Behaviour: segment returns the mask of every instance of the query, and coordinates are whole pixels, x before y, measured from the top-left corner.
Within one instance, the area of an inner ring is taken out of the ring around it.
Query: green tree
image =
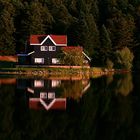
[[[9,0],[8,1],[0,0],[0,35],[1,33],[0,38],[0,55],[14,55],[15,53],[15,44],[13,34],[15,31],[14,22],[14,18],[15,10],[13,6]]]
[[[45,3],[48,5],[50,13],[51,13],[54,19],[53,27],[52,32],[56,34],[66,34],[68,28],[72,20],[72,16],[70,15],[68,10],[66,6],[65,7],[65,2],[62,0],[49,0]]]
[[[126,47],[120,50],[117,50],[115,53],[116,57],[115,66],[116,68],[120,68],[131,69],[133,67],[133,63],[132,65],[134,56],[133,54],[130,50],[130,49]]]
[[[27,39],[28,29],[25,25],[27,17],[27,14],[25,14],[26,8],[28,4],[29,3],[23,3],[22,1],[18,0],[16,2],[13,0],[12,2],[15,8],[15,15],[14,22],[16,29],[16,30],[14,34],[16,45],[16,51],[17,53],[22,52],[24,52],[25,48],[25,43]]]
[[[77,4],[77,0],[68,0],[66,3],[67,8],[69,12],[72,16],[73,17],[78,17],[79,12],[78,14]]]
[[[132,44],[134,40],[133,35],[135,27],[135,25],[133,17],[129,15],[130,16],[126,16],[116,9],[116,10],[112,16],[113,16],[112,18],[108,19],[108,23],[107,27],[108,27],[112,42],[112,46],[114,49],[118,49],[126,47],[132,47]]]
[[[110,58],[111,58],[111,53],[113,53],[112,50],[112,43],[108,32],[105,26],[103,25],[102,25],[100,37],[101,43],[100,51],[101,57],[100,59],[102,59],[102,64],[105,65],[106,65],[106,61]]]
[[[88,47],[86,45],[87,36],[88,32],[88,26],[86,20],[86,16],[84,12],[82,11],[81,10],[78,18],[76,22],[74,23],[76,23],[74,29],[71,29],[72,31],[75,30],[74,32],[76,37],[77,36],[76,40],[77,38],[77,44],[78,44],[84,47]]]
[[[97,0],[92,0],[94,1],[90,1],[90,3],[91,7],[90,5],[90,11],[89,11],[93,16],[97,24],[99,21],[99,15],[100,17],[99,12],[99,6],[98,8],[99,1]],[[94,9],[94,10],[93,11],[93,9]]]
[[[133,51],[135,56],[134,61],[134,69],[138,71],[139,69],[140,71],[140,60],[139,62],[140,58],[140,33],[139,35],[140,31],[140,5],[137,5],[136,10],[136,16],[135,14],[136,18],[136,24],[135,37],[137,44],[138,45],[134,47]]]
[[[98,27],[92,14],[87,14],[86,17],[87,26],[88,28],[86,36],[86,40],[84,48],[85,48],[89,55],[90,56],[96,56],[97,52],[96,50],[99,48],[100,42],[99,32]]]
[[[62,52],[60,58],[60,62],[65,65],[76,66],[82,66],[83,64],[84,58],[82,52],[82,50],[78,48],[73,48],[69,49],[65,48],[67,49],[62,49]]]
[[[28,8],[29,8],[27,12],[28,16],[27,26],[29,27],[29,33],[32,34],[44,34],[45,32],[46,30],[47,32],[47,28],[50,23],[51,25],[53,21],[53,17],[52,16],[49,12],[48,8],[46,6],[42,5],[42,3],[37,0],[35,1],[33,1],[30,3]]]
[[[68,31],[68,35],[69,35],[71,39],[72,45],[78,45],[83,46],[84,49],[90,57],[94,55],[96,55],[96,50],[99,46],[100,42],[99,41],[99,33],[98,28],[95,22],[93,15],[89,13],[87,14],[85,14],[85,13],[81,11],[81,12],[78,19],[77,19],[71,24],[69,29]]]
[[[43,34],[47,33],[48,34],[52,28],[53,20],[53,18],[49,11],[47,6],[46,5],[42,3],[37,0],[35,1],[30,1],[30,3],[26,2],[19,2],[17,6],[16,4],[17,12],[17,14],[15,20],[16,27],[17,31],[16,32],[17,50],[22,50],[24,49],[25,45],[25,43],[29,37],[29,35],[34,34]],[[23,49],[19,49],[22,48],[24,48]],[[21,48],[18,48],[19,47]]]
[[[117,0],[118,7],[123,13],[127,14],[128,13],[128,9],[129,3],[128,5],[128,0]]]

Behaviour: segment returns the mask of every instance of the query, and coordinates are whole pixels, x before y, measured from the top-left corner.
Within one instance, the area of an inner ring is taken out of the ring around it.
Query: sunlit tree
[[[126,47],[120,50],[117,50],[115,54],[116,56],[115,66],[118,68],[121,68],[130,69],[134,66],[132,64],[134,56],[132,52],[131,52],[129,48]]]

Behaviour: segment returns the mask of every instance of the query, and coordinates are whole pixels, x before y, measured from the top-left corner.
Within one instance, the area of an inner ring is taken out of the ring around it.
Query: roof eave
[[[91,61],[91,59],[83,50],[82,54],[90,61]]]

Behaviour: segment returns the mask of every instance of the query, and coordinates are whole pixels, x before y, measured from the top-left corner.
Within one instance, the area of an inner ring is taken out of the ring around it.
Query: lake
[[[18,76],[2,75],[0,77],[0,139],[17,140],[87,140],[140,140],[140,78],[140,74],[134,73],[136,74],[127,73],[129,74],[120,74],[105,76],[99,78],[89,79],[84,79],[77,77],[49,77],[44,79],[39,77],[27,78],[23,76],[16,77]]]

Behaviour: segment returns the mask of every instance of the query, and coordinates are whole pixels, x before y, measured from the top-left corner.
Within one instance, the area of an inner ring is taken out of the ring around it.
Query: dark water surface
[[[61,140],[140,140],[140,74],[121,74],[123,75],[106,76],[94,79],[90,79],[70,78],[71,79],[57,77],[53,78],[44,79],[38,78],[32,78],[28,79],[24,78],[16,78],[5,76],[1,76],[0,81],[0,140]]]

